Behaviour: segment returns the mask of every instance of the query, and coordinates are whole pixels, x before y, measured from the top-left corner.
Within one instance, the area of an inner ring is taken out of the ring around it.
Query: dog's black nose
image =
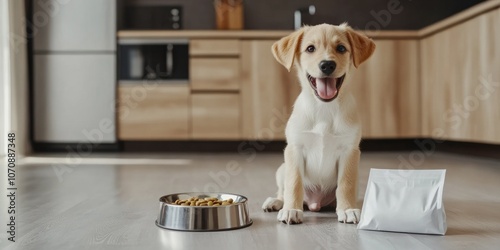
[[[320,62],[319,66],[321,70],[325,75],[329,75],[332,74],[336,67],[336,63],[335,62],[330,60],[331,61],[324,60]]]

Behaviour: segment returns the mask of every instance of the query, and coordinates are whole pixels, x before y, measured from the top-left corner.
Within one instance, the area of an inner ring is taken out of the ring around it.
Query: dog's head
[[[346,75],[352,63],[356,67],[368,59],[374,51],[375,45],[371,39],[355,31],[345,23],[339,26],[324,24],[313,26],[306,26],[285,37],[273,44],[272,49],[273,54],[277,61],[290,70],[293,65],[296,65],[303,88],[311,88],[312,92],[323,102],[329,102],[335,99],[339,94]]]

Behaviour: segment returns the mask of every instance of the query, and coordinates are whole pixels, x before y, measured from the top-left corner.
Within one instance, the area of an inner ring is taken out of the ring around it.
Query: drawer
[[[239,40],[232,40],[210,39],[193,39],[195,40],[190,40],[189,49],[191,56],[238,56],[240,53],[240,49]]]
[[[240,118],[240,103],[239,94],[235,93],[196,93],[191,95],[191,100],[192,116],[191,120],[192,134],[191,138],[196,140],[199,139],[241,139]]]
[[[239,90],[240,72],[240,62],[238,58],[190,58],[190,74],[191,90],[207,90],[211,91],[216,90]]]
[[[118,112],[118,138],[122,140],[157,140],[180,139],[189,139],[189,88],[187,84],[164,84],[160,83],[155,86],[152,82],[151,85],[133,84],[123,84],[119,86],[118,93],[118,104],[117,108]]]

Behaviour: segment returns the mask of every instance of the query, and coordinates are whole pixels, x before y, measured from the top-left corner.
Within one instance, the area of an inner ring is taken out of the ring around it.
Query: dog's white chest
[[[339,159],[347,153],[352,148],[353,140],[352,135],[344,136],[336,136],[319,132],[319,130],[300,132],[296,138],[302,150],[305,162],[304,171],[304,186],[309,186],[314,185],[319,186],[322,190],[334,188],[337,184],[337,176],[339,165]]]

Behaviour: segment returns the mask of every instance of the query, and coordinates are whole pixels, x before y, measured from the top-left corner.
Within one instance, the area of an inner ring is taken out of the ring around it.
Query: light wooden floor
[[[500,249],[500,161],[444,154],[437,154],[425,159],[422,168],[446,168],[447,172],[444,198],[447,216],[448,232],[446,236],[435,236],[395,233],[358,231],[354,225],[337,223],[333,211],[317,213],[305,212],[305,222],[300,225],[285,225],[276,221],[276,213],[263,213],[260,208],[264,199],[275,193],[274,173],[282,160],[282,154],[259,153],[253,160],[247,154],[214,154],[136,155],[119,156],[122,160],[115,166],[110,158],[105,165],[99,164],[100,160],[86,160],[80,164],[70,165],[60,183],[52,164],[39,164],[40,159],[27,159],[25,165],[19,166],[18,187],[17,243],[11,244],[6,241],[4,220],[7,206],[3,193],[1,208],[2,223],[0,249],[176,249],[309,249],[490,249]],[[220,186],[222,191],[244,194],[249,198],[250,214],[255,223],[250,227],[234,231],[203,233],[194,233],[170,231],[157,228],[154,223],[158,207],[157,201],[160,196],[170,193],[203,190],[205,186],[212,187]],[[364,194],[369,168],[398,168],[401,157],[408,159],[410,153],[363,153],[360,174],[360,206]],[[237,164],[242,167],[241,172],[217,182],[210,175],[222,174],[228,163]],[[5,177],[2,170],[2,190],[5,191]],[[146,157],[151,160],[131,160]]]

